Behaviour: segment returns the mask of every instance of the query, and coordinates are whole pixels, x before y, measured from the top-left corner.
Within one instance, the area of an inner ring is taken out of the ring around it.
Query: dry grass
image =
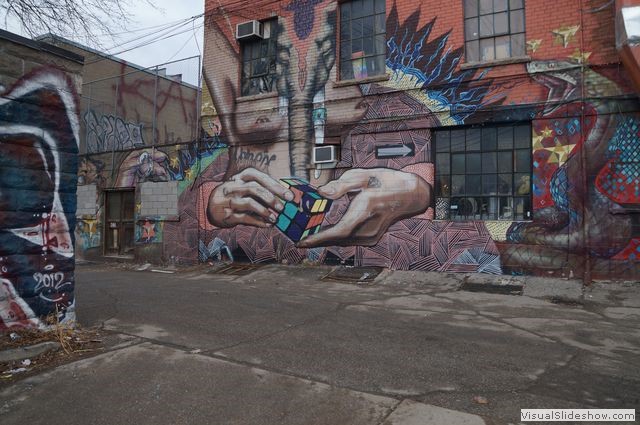
[[[34,358],[29,359],[32,363],[25,367],[21,361],[0,363],[0,382],[10,382],[31,375],[36,371],[60,365],[98,352],[103,349],[102,339],[98,328],[82,328],[77,325],[60,323],[57,319],[58,314],[53,314],[45,320],[48,329],[13,329],[0,333],[0,350],[24,347],[50,341],[59,343],[59,349],[50,351]],[[24,367],[28,371],[16,374],[6,373],[11,370]]]

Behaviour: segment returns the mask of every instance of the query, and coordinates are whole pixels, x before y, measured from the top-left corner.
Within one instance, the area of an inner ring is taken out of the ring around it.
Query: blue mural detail
[[[395,78],[404,75],[410,75],[415,81],[415,87],[423,91],[431,98],[450,110],[452,119],[461,124],[470,116],[483,106],[502,104],[505,94],[490,96],[493,81],[485,79],[489,69],[480,72],[476,70],[456,71],[462,59],[463,48],[453,49],[448,43],[451,31],[429,40],[436,18],[417,29],[417,24],[420,20],[420,11],[414,12],[404,23],[400,24],[395,3],[387,19],[387,31],[391,36],[387,41],[388,52],[386,64],[394,73]]]

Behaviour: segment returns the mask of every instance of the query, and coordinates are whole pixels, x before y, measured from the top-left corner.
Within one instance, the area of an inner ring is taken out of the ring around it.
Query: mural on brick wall
[[[71,230],[75,224],[76,185],[79,123],[73,86],[63,72],[53,69],[42,69],[26,76],[0,96],[0,211],[0,330],[15,327],[38,327],[43,325],[41,319],[55,313],[60,321],[74,320],[74,242]]]
[[[621,112],[619,99],[624,90],[610,78],[590,68],[582,69],[578,60],[531,62],[527,68],[533,79],[549,89],[546,105],[533,122],[533,175],[534,223],[514,223],[508,231],[508,244],[501,245],[502,262],[515,270],[532,268],[542,270],[563,269],[582,270],[587,253],[591,257],[595,271],[610,270],[606,260],[636,260],[639,254],[636,223],[640,196],[640,180],[638,150],[640,146],[640,124],[638,116]],[[586,179],[586,192],[583,183],[583,172]],[[581,99],[583,88],[585,100]]]
[[[391,75],[388,81],[341,88],[342,97],[348,99],[333,108],[322,103],[332,95],[332,84],[327,84],[335,67],[335,47],[336,4],[332,2],[298,2],[294,0],[283,9],[278,36],[279,61],[283,64],[278,80],[278,98],[274,98],[274,108],[260,111],[266,115],[256,120],[236,121],[238,106],[235,102],[236,78],[228,73],[228,63],[237,63],[239,56],[215,22],[208,22],[207,44],[219,60],[205,69],[205,79],[221,123],[221,135],[230,146],[213,179],[201,185],[198,205],[201,234],[199,254],[201,260],[225,258],[242,258],[254,261],[341,261],[361,265],[377,265],[403,269],[421,269],[501,273],[498,251],[483,223],[433,223],[433,186],[434,176],[429,128],[445,125],[461,124],[480,107],[500,104],[502,97],[494,95],[485,74],[477,71],[456,71],[463,49],[454,49],[448,44],[449,33],[433,34],[435,20],[422,24],[419,10],[401,22],[394,7],[387,16],[387,72]],[[332,170],[309,170],[312,141],[326,136],[344,133],[341,162]],[[380,157],[380,147],[398,144],[399,140],[410,154]],[[403,120],[383,121],[390,117],[412,117],[412,123]]]

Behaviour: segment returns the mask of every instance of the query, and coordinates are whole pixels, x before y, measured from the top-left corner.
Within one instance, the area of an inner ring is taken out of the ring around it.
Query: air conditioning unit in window
[[[237,24],[236,29],[236,40],[244,40],[257,38],[264,39],[263,31],[263,27],[262,23],[256,20],[251,20],[253,21],[249,21]]]
[[[315,146],[313,149],[313,164],[321,164],[334,162],[338,161],[337,155],[337,151],[336,146],[330,145],[323,146]]]

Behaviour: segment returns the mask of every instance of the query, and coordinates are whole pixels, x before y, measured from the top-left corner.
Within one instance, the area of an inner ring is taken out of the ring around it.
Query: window
[[[386,38],[385,34],[386,26],[385,0],[354,0],[340,4],[340,80],[361,79],[378,75],[383,75],[385,71],[386,47]]]
[[[275,89],[276,71],[276,19],[263,21],[263,30],[264,38],[251,40],[241,41],[242,59],[241,96],[247,96],[270,92]]]
[[[527,124],[514,126],[491,126],[435,131],[436,218],[444,220],[531,220],[532,195],[531,184],[531,127]]]
[[[524,0],[464,0],[466,58],[467,62],[483,62],[521,56],[525,56],[525,23]]]

